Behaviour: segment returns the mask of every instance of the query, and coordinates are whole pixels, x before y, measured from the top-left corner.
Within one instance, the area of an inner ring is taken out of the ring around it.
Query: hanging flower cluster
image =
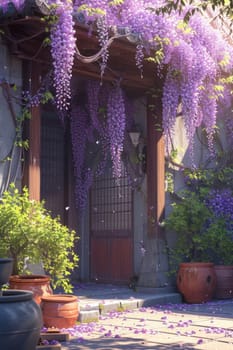
[[[211,191],[208,199],[206,202],[207,206],[211,209],[214,214],[214,217],[218,219],[223,219],[227,229],[231,234],[232,236],[233,224],[233,198],[232,191],[228,189],[224,189],[226,190],[213,190]]]
[[[113,165],[113,175],[118,179],[121,175],[121,156],[123,149],[124,137],[126,121],[125,105],[121,88],[118,86],[114,88],[109,92],[107,107],[107,114],[108,118],[107,120],[108,134],[110,146],[111,157]]]
[[[75,49],[75,35],[73,15],[73,2],[70,0],[47,0],[46,2],[51,8],[51,14],[55,15],[57,19],[51,28],[51,54],[53,59],[54,75],[54,83],[53,83],[55,90],[56,104],[59,111],[65,111],[69,108],[71,95],[70,84],[74,59]],[[9,8],[9,6],[13,4],[18,11],[24,8],[26,0],[2,0],[0,6],[5,13]]]
[[[75,187],[75,192],[76,204],[80,209],[84,209],[86,205],[87,201],[88,191],[92,183],[92,178],[93,174],[90,169],[86,172],[85,161],[85,156],[87,136],[87,128],[88,130],[87,120],[88,118],[87,113],[83,107],[79,106],[74,106],[71,113],[71,127],[72,149],[74,165],[74,170],[76,182]]]
[[[100,132],[101,132],[103,126],[101,124],[98,116],[99,108],[99,98],[100,88],[100,84],[98,81],[94,81],[88,80],[87,83],[87,88],[86,86],[88,103],[90,118],[91,116],[91,125],[92,127]]]
[[[99,82],[90,80],[86,82],[85,91],[87,99],[83,98],[83,103],[74,100],[71,112],[71,132],[76,184],[75,190],[77,206],[81,209],[85,208],[88,196],[88,192],[92,184],[94,177],[102,174],[106,167],[107,162],[111,157],[113,171],[113,175],[118,179],[121,175],[121,171],[122,165],[121,160],[121,156],[123,149],[124,137],[126,121],[125,100],[122,90],[119,85],[116,88],[109,85],[100,85]]]
[[[105,108],[108,94],[108,90],[105,85],[102,85],[97,81],[88,80],[87,82],[86,89],[88,105],[88,109],[91,121],[89,128],[91,128],[93,134],[95,133],[98,137],[92,141],[98,146],[99,146],[101,150],[98,164],[95,170],[95,175],[100,176],[104,172],[108,158],[109,148],[107,132],[106,119],[102,117],[106,114],[104,108]],[[102,113],[100,111],[102,107]]]
[[[54,73],[54,84],[56,95],[56,103],[58,110],[63,111],[68,110],[70,103],[71,93],[70,84],[74,59],[75,49],[75,36],[73,16],[72,17],[73,9],[72,4],[70,0],[66,0],[60,1],[61,0],[52,1],[50,0],[50,4],[56,4],[55,12],[57,19],[51,30],[51,54],[53,59]]]
[[[210,23],[210,19],[198,13],[192,16],[188,24],[183,21],[185,10],[183,14],[174,12],[169,15],[163,14],[157,14],[155,10],[163,4],[162,0],[79,0],[48,0],[48,3],[56,5],[55,12],[58,18],[51,31],[52,42],[51,46],[54,68],[54,81],[58,110],[64,110],[68,108],[70,100],[70,82],[75,50],[74,27],[74,14],[83,14],[86,24],[96,23],[100,46],[105,46],[111,29],[116,28],[120,30],[123,26],[128,32],[138,37],[136,59],[136,63],[142,72],[143,55],[155,55],[155,62],[160,72],[165,71],[163,78],[164,82],[162,102],[163,106],[163,127],[167,142],[167,147],[169,150],[169,135],[173,134],[178,107],[182,104],[182,114],[187,135],[193,150],[193,141],[196,128],[202,125],[206,131],[210,150],[213,152],[213,140],[219,101],[223,93],[225,85],[221,79],[222,76],[230,75],[233,67],[233,52],[232,48],[223,37],[220,31],[215,30]],[[1,6],[6,12],[8,2],[13,3],[18,9],[27,0],[2,1]],[[108,50],[104,49],[102,57],[101,74],[102,76],[107,64]]]

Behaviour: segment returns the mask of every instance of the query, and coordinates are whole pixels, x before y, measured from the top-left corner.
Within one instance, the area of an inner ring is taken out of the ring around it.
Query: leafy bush
[[[205,249],[205,241],[203,238],[205,234],[205,230],[204,229],[206,221],[211,217],[211,213],[204,203],[201,197],[197,193],[187,190],[180,192],[179,199],[172,204],[172,211],[165,221],[165,224],[167,228],[177,233],[177,239],[175,247],[169,252],[173,263],[177,264],[183,261],[203,261],[208,260]]]
[[[38,263],[42,262],[45,271],[51,278],[53,288],[60,286],[67,292],[71,292],[72,288],[69,278],[71,272],[78,263],[78,257],[74,251],[75,240],[77,239],[75,231],[69,229],[61,223],[59,217],[52,218],[51,214],[44,206],[44,202],[30,200],[27,188],[22,189],[22,193],[12,184],[9,190],[4,193],[0,205],[0,255],[14,258],[14,263],[13,274],[25,273],[24,267],[25,259],[29,258],[30,263]]]
[[[210,169],[191,171],[185,173],[186,189],[175,195],[176,200],[172,204],[172,210],[165,221],[165,225],[168,229],[177,233],[177,239],[175,247],[168,252],[170,253],[171,265],[174,271],[178,264],[183,261],[210,261],[216,264],[223,264],[228,265],[233,264],[233,192],[232,169],[228,167],[217,172]]]

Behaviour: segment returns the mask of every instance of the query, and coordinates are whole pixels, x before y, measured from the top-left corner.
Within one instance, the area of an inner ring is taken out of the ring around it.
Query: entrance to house
[[[101,177],[96,178],[90,192],[90,277],[92,281],[107,283],[119,283],[124,284],[128,283],[133,274],[133,207],[132,192],[127,175],[125,170],[118,182],[112,177],[111,169]]]
[[[89,277],[92,281],[105,283],[128,284],[130,279],[133,275],[133,201],[132,190],[125,169],[117,184],[112,175],[111,168],[103,176],[96,178],[90,191],[90,210],[89,223],[90,231],[89,248],[90,258]],[[53,110],[44,110],[42,116],[41,145],[41,198],[45,200],[46,204],[46,208],[50,210],[54,216],[59,215],[63,223],[67,224],[67,213],[65,209],[69,200],[70,193],[75,190],[69,180],[72,169],[68,154],[70,149],[64,129]],[[85,245],[84,239],[79,243]],[[77,218],[77,209],[74,209],[75,214]]]

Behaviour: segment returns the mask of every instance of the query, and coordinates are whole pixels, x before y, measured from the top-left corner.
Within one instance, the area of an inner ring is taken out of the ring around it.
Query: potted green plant
[[[48,285],[51,278],[51,284],[53,288],[60,287],[67,293],[72,292],[72,286],[69,279],[71,272],[78,263],[78,257],[74,251],[74,245],[77,237],[75,231],[69,229],[61,223],[59,217],[53,218],[50,213],[45,207],[43,202],[30,200],[27,188],[24,188],[21,192],[11,183],[9,190],[4,192],[0,205],[0,239],[1,243],[0,250],[0,256],[13,258],[14,262],[13,269],[13,275],[17,275],[16,280],[19,280],[19,275],[24,274],[23,283],[29,280],[33,277],[35,283],[44,278],[48,278],[46,290],[48,295],[50,293]],[[25,259],[29,259],[30,263],[42,263],[45,272],[47,276],[28,276],[29,271],[25,270]],[[10,288],[19,288],[14,286],[13,276],[10,281]]]
[[[214,263],[214,268],[217,279],[216,291],[215,296],[219,298],[232,298],[233,292],[233,238],[232,234],[233,228],[233,177],[232,158],[224,157],[217,161],[217,168],[211,168],[191,170],[184,170],[184,174],[185,184],[187,189],[176,197],[176,201],[173,204],[173,210],[166,220],[166,224],[168,228],[177,232],[178,239],[175,248],[170,252],[172,263],[176,265],[181,261],[209,261]]]
[[[180,192],[172,206],[172,210],[165,221],[165,227],[177,234],[176,244],[170,251],[170,260],[173,267],[173,272],[177,271],[177,286],[187,302],[192,303],[199,303],[209,301],[213,296],[216,283],[216,278],[213,266],[209,259],[205,227],[206,223],[212,214],[205,204],[204,199],[208,193],[205,187],[196,192],[188,189]]]

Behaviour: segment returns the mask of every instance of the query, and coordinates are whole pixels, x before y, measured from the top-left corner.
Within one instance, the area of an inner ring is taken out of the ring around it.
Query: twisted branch
[[[85,63],[87,64],[95,62],[99,60],[104,52],[109,48],[116,38],[117,39],[122,38],[128,36],[126,35],[115,35],[110,38],[109,39],[105,45],[95,54],[90,56],[85,56],[81,54],[77,46],[76,47],[76,52],[75,54],[77,59],[83,63]]]

